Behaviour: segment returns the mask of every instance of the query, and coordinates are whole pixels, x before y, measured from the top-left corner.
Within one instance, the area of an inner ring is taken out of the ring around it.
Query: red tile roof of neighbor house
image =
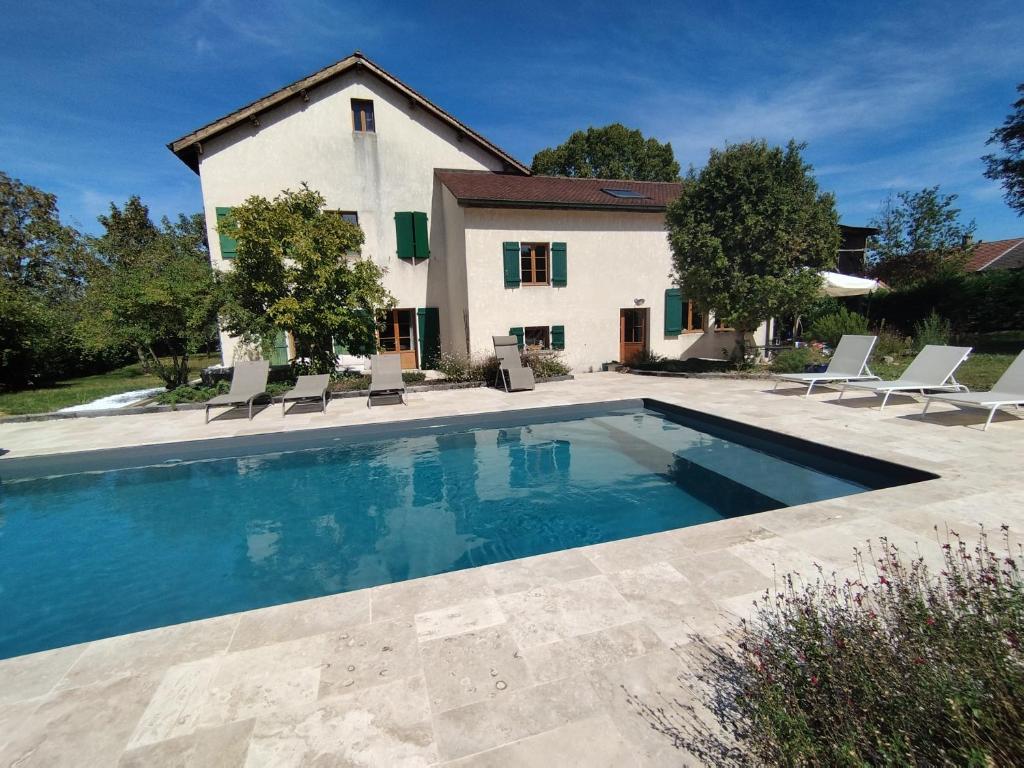
[[[1024,267],[1024,237],[979,243],[966,266],[969,271],[979,271],[984,269]]]
[[[678,182],[652,182],[542,176],[524,176],[483,171],[445,170],[438,169],[435,175],[463,205],[495,207],[611,209],[656,212],[663,211],[668,202],[679,196],[683,185]],[[640,197],[617,197],[605,191],[610,190],[627,190],[638,193]]]

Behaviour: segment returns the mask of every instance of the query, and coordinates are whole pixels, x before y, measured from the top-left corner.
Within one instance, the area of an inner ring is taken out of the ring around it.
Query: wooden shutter
[[[566,243],[562,242],[553,242],[551,245],[552,263],[552,286],[567,286],[567,252]]]
[[[555,326],[551,326],[550,332],[551,344],[552,349],[557,350],[564,350],[565,346],[565,341],[564,326],[560,325]]]
[[[418,326],[418,333],[420,349],[419,368],[424,369],[432,369],[436,367],[440,351],[440,340],[439,311],[437,307],[417,308]]]
[[[220,232],[220,228],[223,221],[231,212],[231,207],[216,207],[216,215],[221,256],[224,259],[234,259],[237,255],[237,241],[234,239]]]
[[[681,289],[666,289],[665,294],[664,335],[679,335],[683,329],[683,314],[684,306]]]
[[[521,282],[520,273],[520,246],[518,242],[503,242],[503,248],[504,270],[504,279],[505,287],[519,287]]]
[[[517,337],[517,343],[520,350],[524,349],[525,332],[524,327],[514,327],[509,329],[509,335]]]
[[[427,223],[427,214],[423,212],[415,212],[411,214],[413,218],[414,242],[414,253],[416,258],[424,259],[429,257],[430,253],[429,246],[429,239]]]
[[[409,212],[396,212],[395,216],[397,247],[397,256],[402,259],[409,259],[415,257],[413,213]]]
[[[287,336],[284,331],[278,331],[275,338],[273,350],[271,358],[271,365],[287,365],[289,362],[289,352]]]

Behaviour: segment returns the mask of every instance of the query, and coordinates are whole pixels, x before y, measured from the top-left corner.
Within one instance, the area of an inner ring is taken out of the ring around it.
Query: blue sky
[[[1017,83],[1024,80],[1024,3],[1008,2],[780,4],[776,3],[659,3],[301,2],[216,1],[152,3],[4,0],[0,92],[0,169],[58,195],[63,219],[91,232],[108,204],[138,193],[157,215],[200,210],[199,180],[165,148],[166,142],[358,49],[527,164],[538,149],[562,142],[573,129],[619,121],[671,143],[683,166],[704,164],[709,148],[756,136],[781,144],[792,137],[808,143],[807,155],[823,188],[835,191],[843,222],[862,225],[875,215],[886,193],[940,184],[944,192],[957,194],[965,217],[977,220],[979,237],[988,240],[1024,235],[1024,221],[1004,204],[1000,187],[981,176],[985,139],[1010,111]]]

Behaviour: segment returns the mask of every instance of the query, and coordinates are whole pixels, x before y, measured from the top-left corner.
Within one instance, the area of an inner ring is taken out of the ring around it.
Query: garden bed
[[[66,419],[129,415],[137,415],[178,411],[199,410],[206,408],[205,402],[188,402],[166,405],[146,405],[119,409],[71,412],[57,412],[19,415],[0,418],[0,423],[20,423]],[[428,383],[407,387],[407,393],[489,387],[491,383],[482,381],[460,382],[448,382],[444,380],[433,380],[437,383]],[[367,389],[333,391],[330,399],[341,399],[367,397],[369,393]],[[536,378],[536,383],[541,384],[575,379],[572,374]],[[281,398],[275,396],[270,404],[280,404]]]

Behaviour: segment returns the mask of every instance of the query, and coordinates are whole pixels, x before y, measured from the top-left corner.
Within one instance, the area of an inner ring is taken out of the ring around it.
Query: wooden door
[[[401,365],[403,370],[416,369],[418,365],[415,338],[414,333],[416,314],[414,309],[394,309],[379,331],[379,346],[381,354],[401,354]]]
[[[620,309],[620,362],[627,365],[634,363],[642,357],[646,348],[647,336],[647,309],[632,309]]]

